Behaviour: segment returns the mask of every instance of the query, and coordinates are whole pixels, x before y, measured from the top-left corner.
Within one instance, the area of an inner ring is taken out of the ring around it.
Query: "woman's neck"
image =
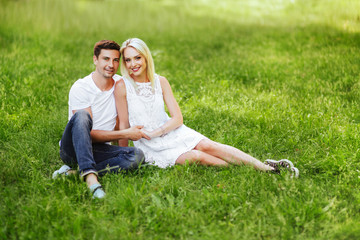
[[[150,82],[146,74],[141,74],[143,75],[137,76],[131,75],[131,77],[135,80],[133,81],[141,83]]]

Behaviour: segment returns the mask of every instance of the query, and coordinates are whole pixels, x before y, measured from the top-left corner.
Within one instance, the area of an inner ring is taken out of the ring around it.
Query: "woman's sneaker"
[[[268,165],[274,168],[273,172],[274,171],[276,173],[280,173],[281,169],[285,168],[287,170],[291,172],[291,177],[293,177],[298,178],[299,174],[299,170],[295,167],[291,161],[287,159],[283,159],[278,161],[269,159],[265,160],[264,164]]]

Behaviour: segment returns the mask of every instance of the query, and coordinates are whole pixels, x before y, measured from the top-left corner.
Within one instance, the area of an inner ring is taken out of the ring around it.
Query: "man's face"
[[[102,76],[107,79],[112,78],[117,71],[119,66],[120,58],[120,53],[118,50],[106,49],[102,49],[98,57],[96,59],[96,56],[93,57],[94,63],[96,66],[96,71]]]

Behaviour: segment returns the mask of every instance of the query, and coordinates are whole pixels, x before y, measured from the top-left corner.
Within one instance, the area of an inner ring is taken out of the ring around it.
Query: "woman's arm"
[[[128,114],[128,108],[126,98],[126,87],[123,79],[120,79],[116,84],[114,94],[116,103],[116,107],[118,116],[119,124],[119,129],[121,130],[126,129],[130,127],[129,123]],[[128,145],[128,139],[119,139],[118,141],[118,145],[123,147],[127,147]]]
[[[152,138],[161,136],[179,127],[183,124],[183,117],[179,106],[174,96],[170,85],[168,81],[165,77],[159,76],[160,82],[162,89],[162,90],[164,101],[169,111],[171,117],[172,118],[159,128],[154,130],[150,132],[148,132],[142,129],[141,131],[142,131],[147,135]]]

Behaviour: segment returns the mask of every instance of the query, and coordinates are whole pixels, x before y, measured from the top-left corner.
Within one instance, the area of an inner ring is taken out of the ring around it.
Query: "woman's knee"
[[[216,143],[208,139],[205,139],[201,140],[198,144],[197,143],[196,150],[204,151],[202,152],[207,152],[215,149],[215,145]]]
[[[197,150],[191,150],[181,155],[176,161],[177,164],[185,164],[187,162],[191,164],[192,163],[199,161],[201,156],[201,152]]]
[[[198,150],[194,149],[195,150],[191,150],[190,153],[190,158],[195,161],[201,161],[202,157],[202,152]]]
[[[190,151],[189,161],[190,159],[193,162],[201,162],[205,160],[204,155],[205,154],[201,151],[194,149]]]

